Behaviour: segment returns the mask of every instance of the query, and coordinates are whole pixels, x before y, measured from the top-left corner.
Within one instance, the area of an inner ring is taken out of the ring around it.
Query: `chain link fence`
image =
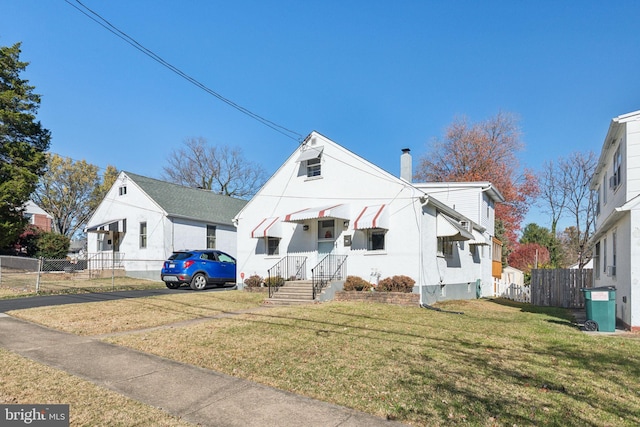
[[[127,259],[122,253],[89,254],[81,258],[50,259],[7,256],[0,256],[0,298],[9,296],[48,293],[97,292],[116,290],[164,287],[160,279],[160,272],[164,260],[151,260]]]

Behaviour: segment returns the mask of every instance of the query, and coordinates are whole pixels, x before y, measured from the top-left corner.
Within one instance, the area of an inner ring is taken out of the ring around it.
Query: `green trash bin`
[[[612,286],[594,288],[584,288],[580,290],[584,293],[586,313],[585,329],[589,331],[611,332],[615,332],[616,316],[616,289]]]

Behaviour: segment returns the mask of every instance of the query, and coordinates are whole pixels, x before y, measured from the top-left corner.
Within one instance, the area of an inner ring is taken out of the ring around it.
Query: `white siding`
[[[626,193],[627,191],[626,201],[631,199],[640,193],[640,122],[636,121],[627,123],[626,148],[626,155],[623,164],[623,169],[626,169],[626,177]]]
[[[636,262],[640,259],[640,209],[634,209],[630,211],[628,229],[624,234],[618,264],[620,270],[626,270],[623,277],[618,278],[618,283],[622,291],[620,295],[617,295],[621,315],[624,315],[623,320],[627,325],[636,326],[640,326],[640,291],[640,262]],[[621,301],[624,296],[628,297],[626,303]]]
[[[323,146],[320,177],[307,178],[305,165],[295,161],[299,154],[296,150],[238,215],[238,280],[254,274],[266,277],[268,270],[287,254],[307,257],[307,274],[311,279],[311,270],[322,256],[317,253],[317,219],[305,221],[306,231],[302,224],[282,222],[279,255],[266,256],[264,238],[251,238],[251,233],[264,218],[277,217],[281,219],[287,214],[309,208],[345,203],[351,208],[346,228],[338,219],[334,254],[348,255],[348,273],[373,281],[396,275],[407,275],[416,280],[416,285],[435,286],[450,284],[475,284],[476,280],[490,281],[491,258],[474,258],[467,243],[457,246],[452,257],[446,258],[437,256],[436,209],[431,205],[422,206],[428,199],[420,189],[391,175],[322,136],[314,133],[310,137],[316,141],[316,146]],[[365,206],[386,204],[389,222],[385,238],[385,251],[367,251],[366,231],[354,230],[354,221]],[[455,200],[477,218],[481,198],[479,190],[469,190],[472,199],[455,196]],[[351,246],[344,246],[344,236],[351,236]]]

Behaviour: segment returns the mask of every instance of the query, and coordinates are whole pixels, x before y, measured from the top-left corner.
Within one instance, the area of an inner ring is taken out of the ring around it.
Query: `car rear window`
[[[186,252],[175,252],[177,253],[173,253],[169,258],[169,260],[183,260],[188,258],[192,256],[192,253]]]

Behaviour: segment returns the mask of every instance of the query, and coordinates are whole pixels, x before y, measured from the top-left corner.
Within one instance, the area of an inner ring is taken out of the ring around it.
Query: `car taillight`
[[[188,268],[194,264],[194,261],[192,260],[188,260],[184,262],[183,267],[184,268]]]

